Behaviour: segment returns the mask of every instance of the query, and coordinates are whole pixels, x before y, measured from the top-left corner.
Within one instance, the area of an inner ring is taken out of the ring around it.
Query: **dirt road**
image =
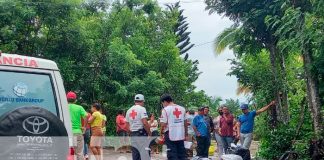
[[[104,153],[103,160],[131,160],[131,153],[120,153],[111,149],[104,149]],[[253,141],[250,149],[251,155],[251,157],[255,157],[257,151],[259,146],[259,142],[255,141]],[[165,154],[162,153],[158,154],[152,154],[152,160],[165,160],[167,159]],[[214,155],[210,156],[209,158],[217,160],[219,159],[218,156],[217,152],[215,152]],[[90,160],[94,160],[96,159],[92,156],[91,155]],[[214,144],[216,143],[214,142],[213,142]]]

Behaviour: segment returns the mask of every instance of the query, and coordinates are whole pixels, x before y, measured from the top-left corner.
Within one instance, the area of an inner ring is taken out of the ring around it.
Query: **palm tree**
[[[251,87],[246,86],[243,84],[239,82],[238,83],[238,87],[236,93],[238,95],[243,95],[241,94],[246,95],[247,95],[251,93],[252,92],[250,88]]]
[[[229,28],[226,28],[223,32],[219,34],[215,40],[214,44],[215,48],[215,51],[216,55],[219,55],[225,51],[226,47],[229,47],[231,49],[235,47],[235,43],[237,38],[239,38],[239,34],[241,33],[241,28],[240,28],[233,26]]]

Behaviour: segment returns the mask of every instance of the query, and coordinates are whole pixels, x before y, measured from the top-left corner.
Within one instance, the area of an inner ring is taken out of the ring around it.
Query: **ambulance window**
[[[0,116],[13,110],[21,107],[36,106],[44,108],[48,110],[58,116],[57,109],[57,105],[55,99],[53,85],[50,75],[46,74],[27,73],[19,72],[15,72],[1,71],[0,69]]]

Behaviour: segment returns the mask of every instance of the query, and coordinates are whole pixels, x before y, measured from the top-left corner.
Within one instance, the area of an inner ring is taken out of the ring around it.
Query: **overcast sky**
[[[180,1],[181,8],[184,9],[184,14],[187,18],[187,22],[189,23],[189,27],[191,42],[197,45],[189,51],[189,58],[195,60],[199,60],[199,68],[202,73],[198,79],[195,84],[199,90],[203,90],[210,96],[219,96],[225,99],[233,98],[234,99],[239,99],[244,102],[245,98],[242,96],[236,96],[237,81],[235,77],[230,77],[226,75],[230,70],[230,63],[226,60],[234,58],[233,52],[227,49],[225,52],[216,57],[213,49],[213,43],[207,43],[214,41],[218,34],[222,32],[225,28],[230,27],[233,23],[228,19],[217,14],[209,15],[205,9],[206,5],[202,0],[186,0],[184,1]],[[159,4],[163,6],[168,3],[174,3],[178,0],[158,0]]]

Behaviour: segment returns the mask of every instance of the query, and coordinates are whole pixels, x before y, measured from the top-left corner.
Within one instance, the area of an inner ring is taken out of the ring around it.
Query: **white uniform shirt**
[[[170,137],[174,137],[174,141],[175,140],[181,140],[182,138],[184,139],[185,134],[184,125],[184,121],[185,121],[187,117],[186,116],[185,110],[182,106],[174,105],[169,105],[171,106],[167,106],[162,109],[162,113],[161,115],[160,122],[165,123],[167,123],[167,125],[164,131],[165,132],[170,130],[171,129],[173,130],[171,134],[171,130],[169,133],[170,139],[172,140],[173,138]]]
[[[139,105],[134,105],[127,111],[126,116],[126,120],[130,125],[130,130],[133,131],[137,131],[144,128],[142,121],[143,118],[148,118],[147,113],[145,108]]]

